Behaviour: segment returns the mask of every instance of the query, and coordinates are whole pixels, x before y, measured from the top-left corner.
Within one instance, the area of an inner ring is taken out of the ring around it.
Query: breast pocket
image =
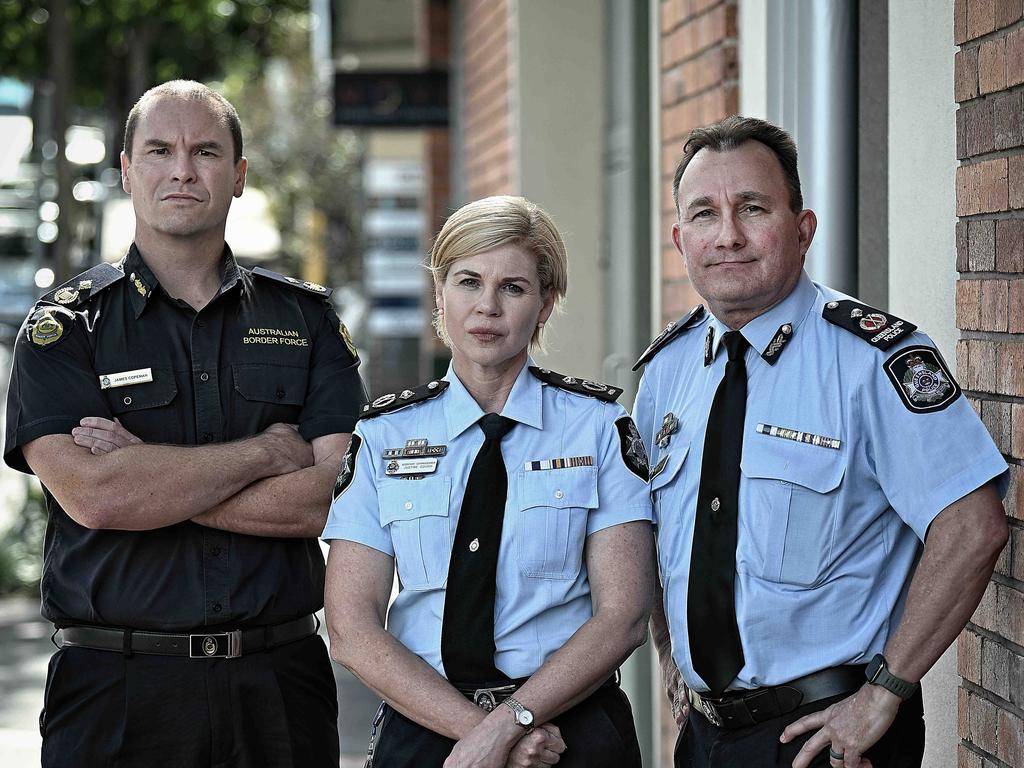
[[[302,367],[281,365],[237,364],[232,366],[232,375],[234,391],[231,425],[233,432],[231,438],[252,434],[274,423],[297,423],[306,397],[308,370]]]
[[[381,526],[389,526],[400,579],[404,588],[414,591],[441,588],[447,577],[452,541],[449,516],[449,504],[451,479],[447,477],[429,477],[418,480],[386,480],[378,492]]]
[[[651,490],[656,525],[668,516],[678,515],[678,499],[672,492],[671,485],[678,475],[685,461],[688,452],[689,444],[675,443],[666,451],[661,454],[652,469]]]
[[[157,441],[174,444],[184,443],[182,416],[172,404],[177,397],[178,389],[172,370],[152,368],[153,381],[126,386],[109,388],[103,391],[112,413],[126,429],[145,441]]]
[[[786,445],[778,439],[770,445],[761,440],[745,446],[740,469],[748,484],[748,498],[752,505],[748,519],[755,530],[750,534],[760,540],[764,562],[761,576],[767,580],[804,586],[813,586],[819,583],[833,556],[837,502],[839,487],[846,470],[846,458],[842,452],[802,444]]]
[[[597,467],[577,467],[519,473],[520,490],[518,507],[514,512],[513,535],[522,573],[528,577],[562,580],[575,579],[580,572],[589,510],[598,507]]]

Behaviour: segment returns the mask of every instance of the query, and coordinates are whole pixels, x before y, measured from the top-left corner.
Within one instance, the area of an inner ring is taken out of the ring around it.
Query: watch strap
[[[503,703],[509,707],[514,714],[517,724],[521,727],[528,733],[534,729],[535,725],[533,721],[533,713],[512,697],[507,697]],[[529,722],[524,724],[522,716],[525,713],[529,714]]]
[[[909,698],[919,689],[919,683],[907,681],[894,675],[889,671],[887,661],[882,654],[877,654],[868,666],[868,682],[882,687],[896,695],[903,701]]]

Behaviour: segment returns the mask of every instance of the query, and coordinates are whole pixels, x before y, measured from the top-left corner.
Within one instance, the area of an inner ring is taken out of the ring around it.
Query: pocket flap
[[[386,479],[378,490],[378,501],[382,526],[398,521],[418,519],[427,516],[448,516],[451,482],[450,477],[428,477],[418,480],[410,480]]]
[[[774,479],[801,486],[823,494],[831,492],[838,487],[845,473],[847,460],[844,452],[821,447],[796,443],[775,438],[765,438],[756,440],[749,440],[745,443],[741,460],[741,473],[751,478]]]
[[[279,365],[267,365],[239,364],[232,367],[234,387],[246,400],[293,405],[302,405],[305,400],[308,372],[307,368]]]
[[[586,508],[593,509],[598,507],[597,476],[597,467],[585,466],[547,470],[527,471],[522,472],[521,495],[521,508],[541,507],[564,508]]]
[[[689,444],[671,445],[663,451],[656,462],[651,468],[652,473],[658,471],[651,481],[651,490],[656,491],[671,482],[678,473],[688,453]],[[664,465],[660,464],[664,461]]]
[[[173,401],[177,394],[178,390],[173,374],[169,371],[154,371],[154,380],[149,382],[106,390],[112,411],[115,415],[143,409],[165,406]]]

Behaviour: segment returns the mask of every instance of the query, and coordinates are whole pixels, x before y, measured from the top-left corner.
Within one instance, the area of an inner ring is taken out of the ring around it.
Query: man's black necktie
[[[695,670],[709,686],[714,697],[721,695],[743,667],[744,657],[735,612],[735,575],[740,467],[747,389],[747,377],[743,354],[749,345],[738,331],[731,331],[722,336],[728,355],[724,377],[715,394],[707,425],[697,502],[688,587],[688,625],[691,654]]]
[[[496,573],[507,492],[507,474],[501,450],[501,441],[516,423],[497,414],[486,414],[478,424],[486,436],[468,477],[449,565],[441,638],[442,661],[449,680],[464,683],[498,682],[506,676],[495,668],[494,616],[496,587]]]

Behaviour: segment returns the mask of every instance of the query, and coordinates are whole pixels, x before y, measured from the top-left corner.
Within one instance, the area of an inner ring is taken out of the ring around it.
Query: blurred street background
[[[668,235],[675,216],[670,183],[688,130],[736,113],[766,118],[790,130],[798,143],[805,204],[818,215],[819,227],[805,265],[812,278],[913,322],[932,336],[1012,468],[1006,506],[1013,535],[981,606],[961,637],[925,678],[926,768],[1024,766],[1024,482],[1024,3],[1020,0],[0,0],[0,386],[7,387],[11,341],[36,297],[95,263],[120,259],[133,239],[133,210],[120,185],[119,158],[127,110],[148,87],[179,76],[204,81],[228,97],[240,112],[249,167],[247,190],[232,206],[226,238],[239,260],[335,288],[333,298],[359,349],[364,380],[375,395],[413,387],[444,373],[449,357],[429,326],[433,290],[423,265],[432,238],[452,209],[492,194],[523,194],[550,212],[566,240],[571,273],[565,311],[548,322],[541,366],[623,387],[620,402],[630,409],[639,376],[629,369],[652,336],[699,301]],[[38,583],[45,515],[34,479],[0,468],[0,767],[38,764],[38,727],[51,628],[38,617]],[[623,685],[633,705],[645,766],[668,768],[676,732],[665,705],[655,656],[647,643],[623,667]],[[362,766],[375,699],[338,667],[343,766]]]

